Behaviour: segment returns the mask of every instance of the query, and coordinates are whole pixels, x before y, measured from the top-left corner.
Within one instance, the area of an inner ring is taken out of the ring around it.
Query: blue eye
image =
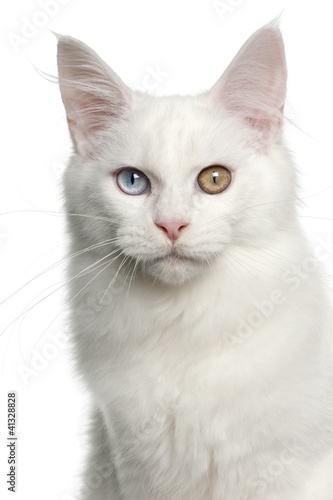
[[[148,177],[144,173],[139,170],[132,168],[124,168],[118,173],[116,178],[119,188],[125,193],[131,195],[140,195],[145,193],[149,189],[150,183]]]

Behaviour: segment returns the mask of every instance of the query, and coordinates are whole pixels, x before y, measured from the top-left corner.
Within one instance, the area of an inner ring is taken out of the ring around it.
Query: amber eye
[[[231,174],[229,170],[222,166],[214,165],[208,167],[201,171],[198,177],[198,183],[201,189],[205,192],[209,194],[215,194],[220,193],[226,189],[229,185],[231,181]]]

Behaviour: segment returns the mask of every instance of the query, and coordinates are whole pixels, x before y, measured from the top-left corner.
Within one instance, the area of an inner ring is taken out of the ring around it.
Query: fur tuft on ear
[[[80,41],[68,36],[58,36],[58,63],[59,81],[62,99],[66,110],[68,123],[72,139],[77,151],[81,154],[92,155],[93,141],[96,132],[107,128],[112,120],[118,120],[130,106],[131,96],[130,91],[121,80],[92,49]]]
[[[257,31],[247,40],[225,72],[212,89],[213,97],[219,101],[228,111],[239,116],[249,126],[261,132],[266,141],[279,129],[282,118],[285,99],[287,74],[283,40],[276,22],[272,22]]]

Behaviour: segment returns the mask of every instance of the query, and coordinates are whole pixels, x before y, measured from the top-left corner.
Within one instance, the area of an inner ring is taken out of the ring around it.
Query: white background
[[[63,34],[69,34],[84,41],[99,53],[129,86],[143,88],[147,83],[156,94],[196,93],[212,86],[245,40],[252,32],[282,13],[281,26],[285,42],[289,72],[287,116],[295,125],[286,127],[286,138],[300,172],[300,193],[305,205],[299,209],[306,231],[316,245],[318,238],[333,238],[332,99],[333,80],[332,73],[333,30],[331,24],[331,1],[221,0],[229,9],[224,13],[214,6],[214,0],[67,0],[50,0],[47,14],[46,0],[2,2],[1,13],[1,107],[0,252],[1,300],[8,299],[0,307],[1,326],[0,349],[0,498],[14,498],[6,490],[7,457],[6,440],[6,393],[13,390],[17,392],[18,477],[16,498],[20,500],[77,500],[76,485],[84,450],[79,435],[84,422],[83,413],[86,397],[74,375],[65,341],[67,336],[63,310],[63,264],[44,272],[63,257],[65,240],[61,201],[61,175],[70,151],[70,145],[64,113],[57,85],[42,77],[40,72],[56,76],[56,41],[50,30]],[[159,82],[148,77],[154,69],[164,73]],[[327,258],[326,266],[332,271],[332,258]],[[22,285],[36,278],[21,289]]]

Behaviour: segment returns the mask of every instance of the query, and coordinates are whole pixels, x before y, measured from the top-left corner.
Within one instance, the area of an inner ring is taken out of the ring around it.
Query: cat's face
[[[280,202],[293,198],[293,173],[280,142],[280,122],[285,90],[285,71],[282,42],[278,30],[270,26],[262,29],[249,40],[225,74],[210,92],[194,97],[173,97],[155,98],[131,92],[92,51],[73,39],[62,38],[59,43],[59,70],[62,92],[76,153],[66,174],[65,185],[69,212],[87,214],[71,226],[78,236],[90,246],[112,238],[110,245],[132,259],[133,264],[147,275],[164,283],[178,285],[204,271],[207,266],[213,266],[215,259],[228,254],[233,246],[257,245],[290,219],[288,204]],[[251,73],[255,60],[257,73]]]

